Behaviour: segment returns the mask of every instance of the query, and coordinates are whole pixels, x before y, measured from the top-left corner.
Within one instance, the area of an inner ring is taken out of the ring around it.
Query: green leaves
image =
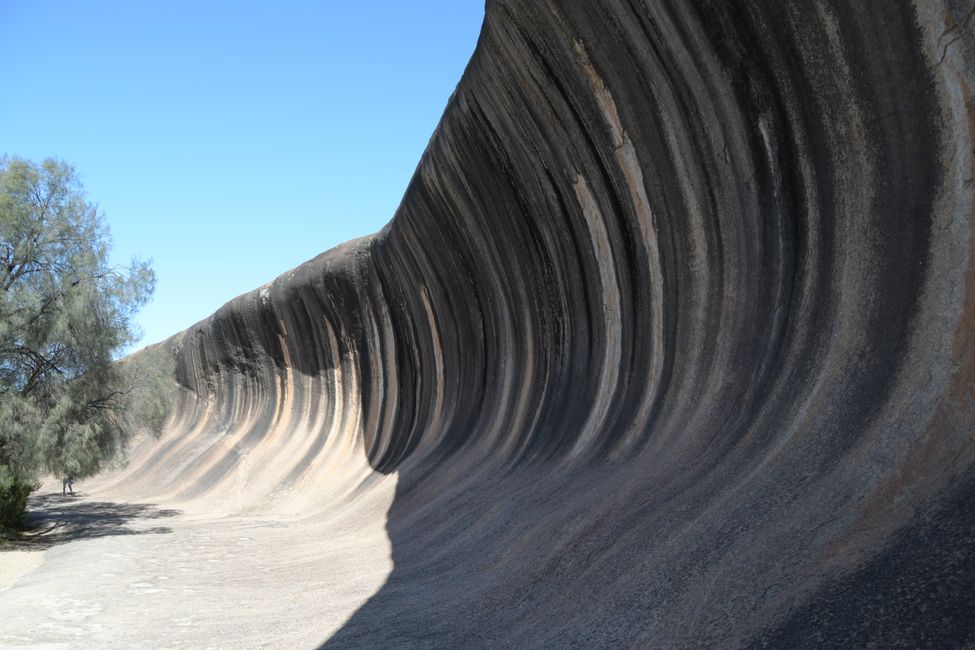
[[[172,355],[162,350],[140,353],[137,359],[116,361],[118,353],[136,338],[131,318],[149,300],[156,278],[148,263],[135,259],[127,269],[109,266],[110,235],[96,206],[88,201],[72,166],[50,159],[40,164],[17,158],[0,158],[0,475],[30,483],[41,472],[82,476],[93,474],[122,451],[128,438],[139,430],[161,431],[175,392]]]

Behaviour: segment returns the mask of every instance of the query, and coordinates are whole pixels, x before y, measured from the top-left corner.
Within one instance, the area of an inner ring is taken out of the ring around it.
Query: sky
[[[135,319],[145,335],[132,349],[164,339],[208,316],[231,298],[255,288],[339,243],[377,231],[391,218],[475,46],[483,17],[485,0],[364,0],[193,2],[178,0],[0,0],[0,153],[36,160],[54,156],[75,166],[91,201],[100,207],[112,232],[112,263],[126,264],[135,256],[151,260],[158,279],[154,297]]]

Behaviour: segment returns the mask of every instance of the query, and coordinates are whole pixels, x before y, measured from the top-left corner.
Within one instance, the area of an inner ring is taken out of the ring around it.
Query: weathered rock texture
[[[171,340],[186,393],[179,416],[162,441],[141,450],[123,482],[135,491],[185,498],[207,495],[304,512],[360,496],[380,472],[400,475],[387,523],[395,566],[386,584],[327,644],[537,646],[938,646],[975,643],[975,353],[975,271],[973,266],[975,33],[972,3],[952,0],[746,2],[491,0],[477,48],[392,222],[378,234],[330,251],[227,306]]]

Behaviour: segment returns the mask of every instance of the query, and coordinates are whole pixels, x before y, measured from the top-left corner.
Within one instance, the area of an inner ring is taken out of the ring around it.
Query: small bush
[[[22,482],[14,482],[6,486],[0,487],[0,538],[9,537],[26,528],[26,507],[28,498],[35,486],[31,484]]]

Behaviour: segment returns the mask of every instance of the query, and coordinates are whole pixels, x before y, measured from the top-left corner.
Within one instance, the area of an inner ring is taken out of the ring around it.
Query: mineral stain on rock
[[[129,469],[103,486],[162,503],[215,504],[274,520],[329,518],[354,541],[356,527],[385,520],[392,563],[387,579],[325,642],[325,647],[683,647],[964,646],[975,643],[975,552],[971,502],[975,455],[975,247],[973,4],[954,0],[867,2],[555,1],[489,0],[479,43],[393,219],[381,232],[322,254],[163,343],[176,355],[183,401],[165,437],[137,448]],[[314,605],[304,602],[274,619],[316,629]],[[390,473],[398,477],[391,503],[368,499]],[[336,585],[310,584],[324,602]]]

